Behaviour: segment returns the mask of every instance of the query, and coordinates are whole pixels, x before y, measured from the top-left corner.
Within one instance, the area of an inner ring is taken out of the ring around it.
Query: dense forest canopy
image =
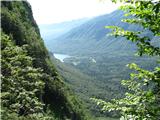
[[[87,116],[82,104],[81,103],[63,81],[62,79],[56,70],[50,58],[47,50],[44,45],[43,41],[41,38],[39,30],[37,25],[33,17],[31,8],[30,4],[26,1],[1,1],[1,43],[2,56],[1,60],[2,64],[2,74],[1,72],[2,84],[1,102],[2,104],[2,119],[7,120],[31,119],[35,120],[43,119],[41,120],[47,119],[51,120],[60,119],[75,119],[73,120],[89,119]]]

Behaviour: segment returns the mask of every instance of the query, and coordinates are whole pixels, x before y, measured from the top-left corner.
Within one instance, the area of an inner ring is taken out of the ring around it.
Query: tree
[[[7,35],[2,32],[1,41],[1,48],[2,60],[1,58],[2,68],[1,74],[2,82],[1,96],[2,102],[2,109],[6,110],[6,108],[9,112],[7,113],[15,113],[21,116],[25,116],[36,113],[41,113],[43,109],[43,104],[40,99],[40,97],[42,94],[44,86],[44,83],[42,79],[42,69],[32,67],[32,62],[33,58],[27,56],[27,52],[25,49],[25,45],[21,47],[19,47],[13,44],[13,43]],[[5,117],[2,113],[2,118]]]
[[[128,80],[122,80],[121,84],[125,86],[128,88],[128,92],[125,93],[125,97],[120,99],[113,99],[109,102],[105,102],[105,101],[94,98],[91,99],[95,101],[96,101],[98,105],[100,105],[101,106],[103,111],[120,111],[121,117],[121,119],[127,120],[131,119],[136,120],[156,120],[160,118],[160,67],[158,66],[152,71],[146,70],[139,67],[135,64],[133,63],[128,65],[128,67],[134,70],[135,70],[135,72],[130,74],[130,79]],[[120,8],[126,12],[125,15],[129,17],[128,18],[121,21],[131,24],[135,24],[140,25],[144,28],[142,31],[134,31],[124,30],[124,29],[117,26],[106,26],[106,28],[109,28],[113,30],[112,35],[116,36],[117,37],[119,36],[124,37],[133,42],[136,43],[138,49],[137,52],[140,56],[144,55],[155,56],[159,56],[157,57],[159,60],[160,52],[160,47],[155,43],[159,43],[160,41],[160,1],[150,0],[143,1],[131,0],[130,1],[126,0],[120,0],[120,2],[124,2],[124,5]],[[150,31],[156,39],[152,40],[150,36],[144,35],[145,31]],[[118,2],[118,0],[112,0],[114,3]]]

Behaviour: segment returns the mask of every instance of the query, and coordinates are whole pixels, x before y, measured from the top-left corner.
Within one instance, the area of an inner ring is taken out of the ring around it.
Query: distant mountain
[[[117,10],[109,14],[104,15],[93,18],[92,19],[85,22],[79,26],[72,29],[66,33],[56,38],[54,37],[53,36],[52,40],[46,41],[48,40],[45,41],[47,46],[50,51],[54,52],[71,54],[75,54],[80,53],[84,54],[93,53],[102,53],[109,52],[114,50],[127,49],[135,49],[135,47],[129,45],[132,44],[131,42],[127,41],[122,38],[118,38],[118,39],[107,35],[110,31],[109,29],[105,29],[105,26],[108,25],[115,25],[120,26],[126,29],[132,29],[137,30],[141,28],[139,26],[131,25],[126,24],[121,22],[121,19],[124,18],[124,13],[121,11]],[[41,28],[40,26],[41,30],[43,30],[42,26]],[[123,39],[123,43],[122,41]]]
[[[39,25],[40,30],[42,38],[45,39],[45,43],[50,43],[52,39],[54,39],[68,32],[72,29],[79,26],[84,23],[88,21],[90,18],[84,18],[82,19],[74,20],[60,23],[48,24],[43,24]]]
[[[53,38],[49,41],[46,41],[46,44],[49,50],[53,52],[63,53],[72,54],[85,54],[102,53],[111,52],[119,50],[132,51],[136,49],[132,42],[124,40],[124,38],[117,38],[106,35],[111,32],[110,30],[105,28],[105,26],[111,25],[119,26],[125,29],[132,30],[136,31],[142,29],[140,26],[136,25],[131,25],[120,21],[124,18],[124,12],[120,11],[121,10],[117,10],[113,12],[112,13],[96,17],[89,20],[80,25],[80,26],[72,28],[71,30],[64,34],[58,37],[51,37]]]
[[[61,34],[61,36],[52,38],[48,41],[45,41],[48,48],[51,52],[56,53],[61,53],[66,54],[72,57],[64,59],[64,63],[54,59],[53,55],[52,57],[54,62],[57,69],[64,79],[74,91],[78,94],[81,99],[85,101],[87,107],[91,112],[93,116],[100,117],[104,115],[114,117],[113,113],[107,113],[102,115],[99,110],[90,100],[91,96],[92,97],[100,98],[109,100],[112,98],[118,98],[122,97],[125,90],[121,85],[120,82],[123,79],[128,79],[130,71],[125,65],[129,63],[135,63],[143,67],[152,70],[156,65],[155,58],[151,58],[144,56],[142,57],[134,56],[134,52],[136,51],[136,45],[130,41],[128,41],[124,38],[120,37],[116,38],[112,36],[106,35],[112,31],[104,28],[107,26],[113,26],[113,25],[122,27],[129,30],[137,31],[143,28],[137,25],[132,25],[125,23],[120,22],[124,17],[124,12],[118,10],[108,14],[104,15],[93,18],[76,27],[73,28],[64,34]],[[143,34],[153,37],[151,33],[147,31]]]

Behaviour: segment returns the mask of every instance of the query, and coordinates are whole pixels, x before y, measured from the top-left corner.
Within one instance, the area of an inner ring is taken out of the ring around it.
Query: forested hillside
[[[86,18],[70,22],[66,22],[50,25],[40,25],[41,33],[34,19],[31,6],[26,0],[22,1],[1,1],[1,88],[1,116],[2,120],[115,120],[119,119],[130,120],[158,120],[160,117],[160,69],[159,64],[160,48],[160,28],[160,4],[159,0],[139,1],[135,0],[127,2],[122,9],[127,11],[117,10],[109,14],[95,17],[91,19]],[[56,58],[56,53],[60,56],[68,56],[63,59]],[[110,0],[113,2],[120,0]],[[119,1],[125,3],[126,0]],[[124,16],[128,12],[128,17]],[[112,36],[108,35],[112,32]],[[44,40],[41,38],[41,34]]]
[[[139,29],[139,27],[137,26],[130,26],[127,24],[122,23],[120,20],[125,17],[122,15],[125,14],[121,11],[119,11],[117,10],[112,13],[101,16],[95,17],[81,25],[72,29],[68,32],[56,38],[54,38],[48,42],[48,41],[45,40],[46,44],[47,44],[50,51],[54,51],[56,53],[75,54],[87,54],[112,52],[115,51],[120,48],[122,49],[133,49],[133,47],[131,48],[131,42],[126,41],[122,39],[118,39],[118,40],[113,37],[106,35],[111,31],[105,28],[106,25],[120,25],[125,27],[126,28],[130,28]]]
[[[1,41],[2,59],[1,57],[2,65],[2,85],[1,94],[2,112],[1,110],[3,120],[40,120],[61,120],[65,119],[78,120],[88,120],[86,113],[82,104],[76,97],[73,93],[62,80],[59,74],[56,70],[50,58],[47,50],[44,45],[43,41],[40,35],[39,29],[33,17],[31,8],[30,4],[26,1],[1,1]]]
[[[83,100],[86,104],[87,108],[91,111],[93,116],[100,117],[104,116],[106,117],[110,116],[111,117],[117,117],[117,115],[112,113],[104,113],[89,99],[93,97],[109,100],[113,98],[119,98],[123,97],[124,93],[126,90],[125,88],[121,86],[120,81],[123,79],[128,79],[129,77],[129,73],[132,71],[125,67],[128,63],[133,62],[134,62],[140,65],[141,67],[146,68],[151,70],[158,64],[156,63],[155,62],[155,58],[145,57],[141,58],[139,57],[135,57],[132,52],[132,54],[131,55],[117,56],[106,54],[79,56],[73,56],[69,58],[64,59],[64,63],[63,63],[58,60],[54,58],[52,59],[54,62],[56,67],[60,74],[64,77],[64,81],[78,94],[79,98]],[[92,61],[92,59],[96,60],[96,63]]]
[[[64,64],[53,58],[54,63],[56,63],[55,67],[56,66],[59,72],[64,78],[65,82],[69,84],[74,91],[78,94],[81,99],[85,101],[86,105],[91,112],[93,116],[99,117],[104,116],[108,116],[117,117],[118,115],[114,113],[105,113],[101,112],[97,106],[91,102],[90,98],[93,97],[100,98],[104,100],[110,100],[113,98],[119,98],[123,97],[126,90],[125,88],[121,86],[120,82],[124,79],[128,79],[131,71],[125,66],[130,63],[134,63],[138,64],[143,68],[150,70],[153,70],[154,67],[157,66],[156,57],[150,57],[146,56],[140,57],[135,55],[137,49],[136,44],[122,37],[116,37],[107,35],[112,31],[104,27],[110,25],[120,26],[125,29],[134,31],[143,30],[141,25],[129,24],[120,21],[125,18],[123,11],[118,10],[108,14],[104,15],[93,18],[79,26],[72,29],[66,33],[60,36],[49,41],[45,41],[49,50],[53,53],[60,53],[67,55],[71,57],[64,59]],[[153,44],[160,45],[160,44],[153,35],[152,33],[147,30],[142,34],[151,38]]]

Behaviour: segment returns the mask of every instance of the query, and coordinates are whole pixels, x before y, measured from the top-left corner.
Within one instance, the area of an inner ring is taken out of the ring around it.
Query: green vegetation
[[[160,4],[152,1],[137,1],[134,6],[133,1],[126,1],[131,4],[121,8],[128,11],[131,16],[122,21],[129,23],[137,23],[134,25],[130,25],[125,23],[119,22],[120,19],[124,19],[122,11],[116,11],[110,14],[94,18],[91,20],[83,20],[79,23],[73,24],[76,26],[71,30],[70,25],[66,30],[64,35],[57,38],[57,46],[53,46],[56,52],[68,53],[74,56],[66,59],[64,64],[55,59],[52,55],[50,55],[45,47],[37,25],[32,15],[31,6],[25,1],[1,1],[1,42],[2,56],[1,60],[2,64],[2,71],[1,75],[2,81],[1,106],[2,120],[68,120],[117,120],[120,115],[125,119],[133,118],[140,119],[153,119],[157,120],[160,116],[159,96],[160,80],[160,69],[155,61],[159,58],[160,53],[159,44],[159,21],[160,16],[159,8]],[[106,25],[120,25],[120,27],[112,27],[114,36],[123,36],[117,38],[105,35],[111,31],[103,27]],[[133,56],[137,49],[139,55],[147,54],[154,57],[143,56],[143,57]],[[90,100],[91,96],[99,99],[93,99],[98,103],[99,107]],[[133,71],[123,67],[127,64],[133,62],[137,63],[128,65]],[[123,86],[119,85],[121,79],[130,79],[122,81]],[[91,111],[93,117],[90,117],[89,113],[86,109]],[[129,78],[128,74],[132,71],[136,73],[131,73]],[[123,37],[124,37],[131,41],[126,41]],[[72,91],[73,90],[78,95],[75,95]],[[140,65],[142,67],[138,67],[136,64]],[[121,29],[123,28],[128,30],[128,31]],[[98,110],[102,107],[102,111]],[[79,100],[81,98],[83,102]]]
[[[79,96],[83,100],[85,101],[87,108],[91,110],[92,114],[97,117],[102,116],[119,116],[116,112],[100,111],[98,107],[89,100],[90,97],[94,97],[105,101],[109,101],[112,99],[118,99],[126,97],[125,96],[124,92],[128,92],[128,88],[126,86],[122,86],[120,83],[122,79],[130,79],[129,74],[135,70],[131,70],[125,66],[130,63],[135,63],[139,65],[142,70],[154,71],[154,67],[158,66],[157,60],[157,56],[152,57],[147,55],[139,56],[134,55],[137,50],[139,50],[139,55],[141,55],[142,50],[150,51],[152,55],[153,51],[152,47],[143,48],[144,46],[153,45],[160,46],[159,37],[155,36],[154,33],[147,28],[145,29],[139,24],[130,24],[126,22],[121,22],[121,19],[128,19],[124,21],[129,21],[129,18],[134,18],[135,21],[134,16],[124,16],[127,11],[124,12],[120,10],[117,10],[110,14],[105,15],[96,17],[73,29],[61,36],[54,38],[46,43],[51,52],[66,54],[72,56],[71,58],[67,58],[63,64],[58,61],[54,61],[55,65],[60,73],[64,78],[64,79],[70,86]],[[125,35],[117,37],[107,35],[105,34],[110,33],[111,29],[105,29],[105,25],[111,25],[120,26],[128,32],[116,27],[115,31],[119,34],[124,33]],[[133,39],[126,34],[131,34],[135,37]],[[155,22],[158,26],[159,23],[157,18]],[[91,62],[93,58],[97,63]],[[148,85],[149,90],[153,85]],[[146,14],[152,15],[151,11]],[[143,33],[139,34],[138,31],[143,31]],[[132,41],[126,39],[127,36]],[[146,90],[148,88],[145,86]],[[120,33],[119,30],[122,30]],[[147,24],[143,22],[143,24]]]
[[[73,29],[56,40],[48,43],[52,47],[53,51],[65,53],[72,57],[64,59],[64,63],[54,60],[55,66],[59,72],[64,78],[64,80],[78,95],[85,103],[88,109],[91,111],[92,115],[97,117],[104,116],[110,116],[114,117],[118,116],[116,112],[111,113],[107,112],[102,112],[99,107],[96,106],[89,98],[94,97],[108,101],[114,98],[122,98],[127,89],[123,85],[122,87],[120,83],[122,79],[129,79],[129,74],[132,70],[124,66],[133,62],[137,64],[144,69],[153,70],[157,65],[156,61],[156,57],[150,57],[146,56],[140,57],[134,55],[137,48],[135,44],[130,41],[128,41],[121,37],[116,38],[112,36],[107,36],[106,33],[109,33],[109,30],[105,30],[104,25],[120,25],[126,29],[130,29],[135,31],[138,30],[142,30],[141,26],[131,25],[127,24],[119,21],[123,18],[124,12],[120,11],[116,11],[108,15],[99,16],[90,20],[86,23]],[[156,38],[149,31],[145,32],[152,40],[157,45],[159,45],[159,42],[156,42]],[[93,35],[96,36],[97,40],[93,39]],[[52,42],[56,42],[53,45]],[[95,61],[97,62],[93,62],[93,58]]]
[[[113,99],[109,102],[105,102],[104,100],[101,100],[93,98],[93,100],[97,102],[97,104],[101,106],[103,111],[120,111],[121,117],[121,119],[125,119],[148,120],[156,120],[160,118],[160,107],[159,103],[160,91],[160,67],[156,66],[154,70],[150,71],[151,70],[146,70],[139,67],[135,64],[133,63],[128,65],[131,70],[132,68],[135,72],[130,74],[130,79],[128,80],[122,80],[122,85],[126,86],[129,90],[125,93],[125,97],[120,99]],[[127,1],[127,4],[121,7],[124,10],[128,12],[127,15],[131,15],[135,17],[123,20],[123,21],[126,22],[133,24],[140,24],[146,29],[150,30],[153,34],[155,36],[157,36],[157,41],[159,41],[160,31],[159,32],[160,24],[159,25],[160,17],[160,8],[159,10],[160,3],[157,1],[151,1],[153,0],[145,1],[136,1],[132,0],[134,1]],[[146,54],[150,56],[160,56],[160,49],[157,45],[152,43],[151,39],[147,36],[142,35],[143,31],[134,32],[134,31],[125,30],[122,28],[115,26],[111,26],[107,28],[111,28],[113,29],[113,33],[112,34],[116,36],[122,36],[133,42],[135,42],[138,48],[138,55],[142,56],[142,55]]]
[[[125,95],[123,95],[126,90],[120,83],[121,79],[128,79],[130,71],[127,67],[123,67],[128,63],[135,62],[143,67],[143,68],[152,70],[156,65],[155,58],[144,57],[140,58],[141,57],[134,57],[133,53],[129,56],[130,55],[122,56],[112,56],[110,55],[106,56],[102,54],[101,54],[97,56],[91,56],[96,60],[96,64],[92,62],[89,56],[83,56],[76,57],[66,58],[64,63],[62,63],[58,60],[53,59],[55,66],[59,72],[64,78],[64,80],[78,95],[85,103],[86,107],[92,112],[92,115],[97,117],[102,116],[110,116],[114,117],[117,115],[114,113],[102,112],[99,107],[98,107],[91,101],[90,100],[91,97],[94,97],[106,100],[109,99],[109,100],[115,98],[121,98]],[[74,65],[73,62],[77,62],[77,65]]]
[[[1,1],[1,25],[2,35],[1,39],[2,45],[2,91],[1,97],[2,101],[2,118],[5,120],[29,120],[27,119],[36,120],[50,120],[54,119],[61,120],[69,119],[76,120],[88,120],[89,118],[83,106],[73,93],[62,80],[50,59],[49,54],[44,45],[43,41],[40,36],[39,30],[35,21],[33,18],[32,13],[31,6],[25,1]]]
[[[38,101],[36,96],[40,96],[42,91],[44,87],[44,84],[42,80],[42,70],[37,68],[38,69],[33,68],[32,65],[32,58],[26,55],[26,50],[20,47],[16,46],[14,46],[8,36],[2,33],[2,39],[1,43],[2,47],[2,93],[2,102],[3,106],[9,108],[9,110],[10,110],[23,115],[27,115],[31,113],[35,113],[39,111],[42,111],[43,104],[42,104]]]
[[[13,120],[24,119],[29,119],[33,118],[38,120],[39,119],[45,118],[45,116],[43,113],[43,109],[44,105],[41,98],[44,87],[44,82],[42,77],[43,75],[42,69],[38,68],[34,68],[32,63],[33,59],[31,57],[27,56],[27,52],[25,48],[26,46],[19,47],[13,44],[13,43],[8,36],[3,33],[1,33],[1,45],[2,61],[1,59],[2,67],[2,77],[1,75],[2,81],[2,87],[1,96],[2,102],[1,100],[2,108],[2,119],[5,120],[10,120],[15,119]],[[27,116],[27,118],[26,118],[22,116]],[[47,118],[45,119],[49,119],[49,117]],[[22,117],[17,117],[20,116]]]

